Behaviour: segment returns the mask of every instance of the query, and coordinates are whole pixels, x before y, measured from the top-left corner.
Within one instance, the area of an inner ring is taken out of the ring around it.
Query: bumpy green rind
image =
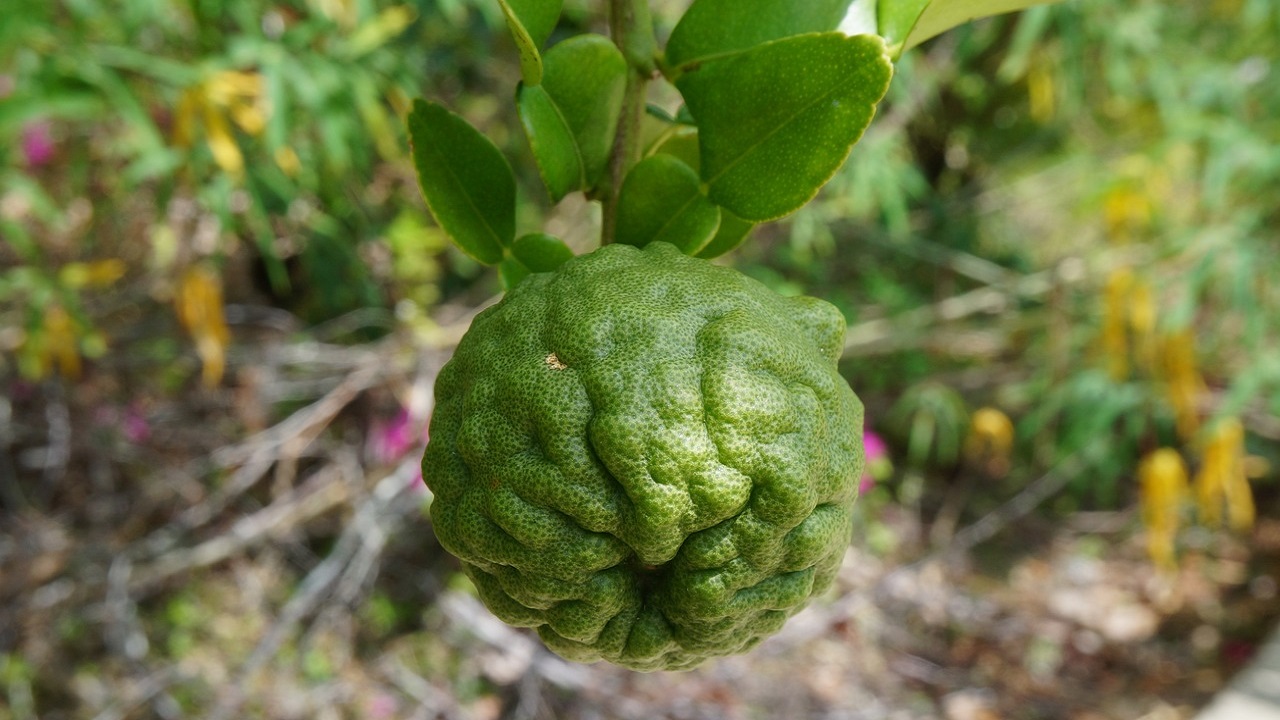
[[[846,323],[834,306],[813,298],[784,298],[738,272],[686,256],[666,243],[653,243],[642,249],[615,244],[566,262],[557,272],[530,275],[497,305],[480,314],[439,376],[423,476],[435,496],[430,514],[441,544],[460,559],[489,609],[509,624],[536,628],[547,646],[568,659],[587,662],[603,659],[638,670],[687,669],[713,656],[744,652],[775,631],[814,594],[829,588],[851,535],[851,510],[863,464],[861,404],[836,369]]]

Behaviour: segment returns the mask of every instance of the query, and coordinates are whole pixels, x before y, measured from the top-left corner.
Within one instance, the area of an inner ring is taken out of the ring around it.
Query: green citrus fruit
[[[489,609],[509,624],[536,628],[546,645],[568,659],[587,662],[603,659],[638,670],[687,669],[710,657],[745,651],[778,629],[815,594],[829,587],[850,539],[852,506],[862,465],[862,405],[836,370],[846,322],[832,305],[810,297],[784,298],[736,271],[685,256],[672,246],[657,242],[642,249],[614,244],[569,261],[554,273],[533,274],[478,317],[439,376],[423,475],[434,494],[431,516],[440,544],[458,557]]]

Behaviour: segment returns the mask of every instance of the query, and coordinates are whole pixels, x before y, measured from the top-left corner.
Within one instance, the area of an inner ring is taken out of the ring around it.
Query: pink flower
[[[424,429],[420,435],[414,431],[418,424],[406,409],[401,409],[390,422],[374,422],[367,441],[367,454],[376,464],[389,465],[397,462],[412,450],[421,453],[427,437]]]
[[[872,431],[864,431],[863,442],[866,461],[864,472],[859,484],[859,494],[864,494],[872,490],[878,480],[885,480],[892,474],[893,468],[892,462],[888,455],[888,450],[887,446],[881,437]]]
[[[50,124],[46,121],[37,121],[26,126],[22,132],[21,145],[26,165],[32,168],[37,168],[45,165],[52,161],[54,157],[56,146],[50,130]]]
[[[122,429],[125,439],[134,444],[140,444],[149,439],[151,430],[145,415],[137,404],[133,404],[125,410],[122,423]]]
[[[864,449],[868,463],[887,457],[887,447],[882,438],[876,433],[869,431],[864,431],[863,436]]]
[[[367,701],[367,712],[366,716],[372,720],[385,720],[392,717],[398,712],[400,704],[394,696],[384,692],[379,692]]]
[[[142,405],[136,402],[122,409],[117,406],[103,406],[96,409],[93,415],[94,422],[98,425],[111,431],[116,432],[131,444],[137,445],[145,442],[150,437],[151,429]]]
[[[367,450],[370,457],[379,464],[389,464],[395,462],[408,451],[414,440],[411,435],[411,421],[407,410],[401,409],[391,421],[386,423],[375,421],[368,439]]]

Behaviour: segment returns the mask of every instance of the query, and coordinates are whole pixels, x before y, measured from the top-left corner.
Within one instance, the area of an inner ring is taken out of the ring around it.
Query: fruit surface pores
[[[536,628],[546,645],[566,658],[587,662],[603,659],[638,670],[685,669],[713,656],[743,652],[774,632],[814,594],[829,587],[851,536],[851,511],[862,466],[862,405],[836,370],[846,323],[833,305],[810,297],[784,298],[734,270],[685,256],[670,245],[655,242],[642,249],[615,244],[569,261],[558,272],[532,275],[478,317],[439,376],[423,475],[435,496],[430,514],[440,543],[459,558],[489,609],[509,624]]]

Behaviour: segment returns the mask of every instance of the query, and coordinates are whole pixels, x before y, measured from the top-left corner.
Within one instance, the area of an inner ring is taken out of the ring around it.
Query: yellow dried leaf
[[[216,163],[227,173],[238,177],[243,173],[244,165],[243,156],[231,132],[229,124],[224,116],[217,109],[207,104],[204,108],[203,116],[208,145]]]
[[[41,364],[44,376],[48,374],[55,365],[63,376],[72,379],[79,379],[81,372],[81,360],[77,345],[77,335],[75,322],[67,311],[58,305],[50,305],[44,312],[42,326],[43,342]]]
[[[1052,120],[1056,112],[1056,90],[1053,69],[1048,63],[1041,61],[1033,64],[1029,70],[1027,77],[1030,115],[1038,123],[1046,123]]]
[[[301,162],[296,152],[292,147],[285,146],[277,149],[274,154],[274,158],[277,165],[285,174],[291,177],[296,176],[301,168]]]
[[[1005,413],[993,407],[982,407],[973,413],[970,425],[968,444],[972,451],[982,454],[1006,457],[1011,453],[1014,430],[1012,422]]]
[[[1129,322],[1132,332],[1133,352],[1139,364],[1153,374],[1159,371],[1156,365],[1156,341],[1155,336],[1157,317],[1155,298],[1151,286],[1144,280],[1139,279],[1134,282],[1129,299],[1128,310]]]
[[[313,10],[325,16],[345,28],[353,27],[357,19],[358,8],[354,0],[309,0],[308,4],[312,6]]]
[[[236,99],[227,106],[232,119],[243,131],[252,136],[260,135],[264,131],[267,120],[267,114],[261,104],[256,102],[250,102],[240,99]]]
[[[1222,515],[1225,508],[1229,527],[1236,530],[1246,530],[1252,527],[1256,512],[1247,472],[1243,424],[1235,417],[1218,422],[1205,442],[1202,464],[1195,480],[1198,509],[1204,525],[1215,527],[1222,525]]]
[[[220,382],[225,366],[225,349],[231,337],[225,320],[219,276],[203,266],[194,266],[184,273],[176,294],[176,311],[179,321],[195,340],[197,353],[202,361],[202,379],[206,385],[212,387]]]
[[[126,264],[117,258],[86,263],[82,262],[74,262],[64,265],[59,271],[59,282],[63,287],[76,290],[86,288],[105,288],[113,284],[123,276],[126,270]]]
[[[238,99],[248,99],[253,100],[263,96],[264,84],[262,76],[256,72],[240,71],[221,71],[213,75],[204,83],[206,87],[205,95],[211,103],[225,107],[229,106]]]
[[[1007,415],[998,409],[990,407],[983,407],[974,412],[970,420],[969,432],[965,442],[965,451],[970,460],[982,464],[990,474],[997,476],[1003,476],[1010,468],[1014,433],[1014,427]]]
[[[1126,268],[1121,268],[1112,272],[1108,277],[1104,293],[1102,344],[1109,374],[1115,381],[1123,381],[1129,376],[1128,331],[1128,298],[1134,281],[1132,272]]]
[[[1176,537],[1180,524],[1181,510],[1188,494],[1187,471],[1185,462],[1177,451],[1169,448],[1161,448],[1149,454],[1141,461],[1138,472],[1141,489],[1141,502],[1142,518],[1147,534],[1149,554],[1157,565],[1166,568],[1174,567]]]
[[[1160,355],[1162,362],[1162,377],[1167,398],[1174,411],[1178,434],[1185,440],[1191,440],[1200,429],[1200,404],[1207,388],[1198,368],[1194,337],[1189,329],[1163,336],[1160,343]]]
[[[1122,243],[1133,240],[1140,233],[1148,228],[1151,222],[1152,208],[1149,198],[1142,192],[1127,184],[1116,188],[1107,194],[1104,200],[1104,219],[1108,236],[1114,241]]]
[[[192,146],[195,141],[196,129],[203,103],[202,86],[197,86],[184,91],[178,103],[175,113],[173,140],[176,146],[186,148]]]

